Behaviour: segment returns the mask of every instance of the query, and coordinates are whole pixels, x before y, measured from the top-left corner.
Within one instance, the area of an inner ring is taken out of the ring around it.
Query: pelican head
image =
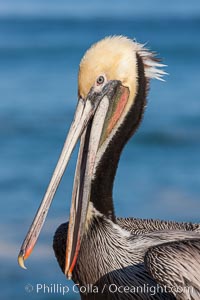
[[[83,235],[87,229],[95,209],[100,213],[104,214],[109,218],[114,220],[112,201],[105,200],[112,198],[112,184],[108,185],[107,182],[113,178],[115,174],[115,168],[106,168],[106,164],[104,163],[105,172],[98,174],[102,168],[102,161],[106,162],[105,157],[108,157],[109,147],[112,143],[112,153],[113,157],[109,157],[111,165],[117,164],[122,149],[124,145],[133,133],[139,122],[143,112],[148,84],[150,78],[156,78],[162,80],[164,72],[158,68],[163,66],[155,59],[153,54],[147,50],[141,45],[125,37],[119,36],[115,36],[106,38],[92,46],[85,54],[81,61],[79,70],[78,81],[78,102],[74,118],[65,142],[64,146],[45,195],[21,248],[18,259],[20,265],[24,268],[24,260],[28,258],[37,240],[52,200],[76,143],[80,139],[80,146],[75,174],[66,248],[65,271],[66,276],[70,278],[77,259]],[[97,177],[100,178],[98,189],[92,188]],[[103,199],[98,199],[98,194],[105,193]],[[117,150],[115,154],[115,146]],[[131,111],[135,113],[130,114]]]

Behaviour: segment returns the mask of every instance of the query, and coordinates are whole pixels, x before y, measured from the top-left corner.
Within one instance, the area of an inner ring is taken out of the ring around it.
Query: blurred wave
[[[186,18],[192,15],[198,15],[200,11],[200,5],[198,0],[192,0],[189,2],[178,0],[169,3],[163,2],[161,7],[159,0],[153,0],[150,2],[143,0],[135,0],[134,2],[130,0],[124,0],[123,4],[114,0],[107,1],[103,0],[100,2],[95,2],[92,0],[85,0],[84,2],[80,0],[69,1],[61,0],[53,1],[55,0],[36,0],[32,1],[20,0],[1,0],[0,13],[1,15],[12,16],[26,16],[30,17],[33,16],[42,17],[40,16],[49,17],[60,17],[64,16],[66,17],[81,18],[79,17],[86,18],[104,16],[109,16],[110,19],[113,16],[117,17],[122,15],[136,18],[140,18],[143,16],[168,16],[172,15],[178,17]]]
[[[95,28],[102,37],[104,32],[112,34],[118,34],[126,31],[126,34],[131,33],[131,37],[137,33],[135,37],[138,41],[140,36],[144,31],[146,38],[143,42],[149,42],[159,41],[159,49],[164,48],[165,52],[177,51],[182,56],[189,51],[198,53],[200,45],[198,37],[200,22],[200,17],[190,17],[186,19],[182,18],[172,17],[172,16],[163,18],[162,16],[143,18],[121,17],[116,19],[108,18],[93,18],[86,20],[82,17],[77,19],[64,17],[60,18],[26,17],[2,17],[0,20],[0,35],[1,33],[0,47],[1,51],[11,51],[13,52],[21,50],[29,55],[28,50],[34,49],[34,54],[38,56],[38,51],[71,51],[76,49],[80,51],[82,47],[87,47],[89,34],[92,36],[91,28],[95,22]],[[167,43],[167,39],[171,39],[171,43],[175,43],[172,48],[172,44]],[[82,32],[86,32],[88,36],[82,36]],[[167,35],[164,39],[163,34]]]

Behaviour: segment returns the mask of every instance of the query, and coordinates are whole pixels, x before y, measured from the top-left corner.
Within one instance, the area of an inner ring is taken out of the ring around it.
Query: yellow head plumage
[[[136,52],[142,57],[145,68],[145,74],[147,78],[155,78],[160,79],[166,73],[161,70],[157,69],[163,66],[155,60],[153,54],[145,49],[143,45],[137,43],[132,40],[122,36],[114,36],[112,37],[108,37],[100,41],[92,46],[85,54],[81,61],[80,65],[78,81],[79,82],[78,86],[79,94],[83,99],[85,99],[90,89],[94,85],[96,79],[101,75],[105,75],[108,80],[120,80],[124,86],[128,87],[130,91],[130,96],[135,94],[137,86],[137,65]]]

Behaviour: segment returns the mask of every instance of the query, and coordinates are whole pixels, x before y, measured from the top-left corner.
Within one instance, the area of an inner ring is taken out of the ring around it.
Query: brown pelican
[[[22,246],[18,259],[20,265],[24,268],[24,260],[28,258],[36,242],[52,200],[77,140],[81,139],[75,175],[69,223],[62,224],[55,233],[53,245],[58,262],[65,275],[79,285],[82,299],[144,299],[200,299],[200,224],[168,222],[156,220],[122,219],[116,217],[114,211],[112,193],[115,174],[122,149],[137,128],[142,119],[150,78],[162,79],[164,72],[160,69],[161,65],[154,55],[143,46],[125,37],[115,36],[104,39],[91,47],[86,53],[80,63],[78,82],[78,103],[74,119],[70,129],[60,157],[44,198]],[[80,287],[85,287],[84,292]]]

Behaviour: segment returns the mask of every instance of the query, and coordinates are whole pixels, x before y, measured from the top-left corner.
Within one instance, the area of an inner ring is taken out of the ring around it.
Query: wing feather
[[[161,285],[167,287],[167,289],[175,295],[177,300],[200,300],[200,239],[195,239],[193,240],[186,240],[167,243],[152,247],[148,250],[145,256],[144,262],[147,269],[154,279]]]
[[[138,235],[157,231],[164,230],[179,230],[200,232],[200,224],[197,223],[185,222],[164,221],[155,219],[149,219],[129,218],[117,218],[116,220],[119,226],[126,230],[127,230],[133,234],[134,234]]]

